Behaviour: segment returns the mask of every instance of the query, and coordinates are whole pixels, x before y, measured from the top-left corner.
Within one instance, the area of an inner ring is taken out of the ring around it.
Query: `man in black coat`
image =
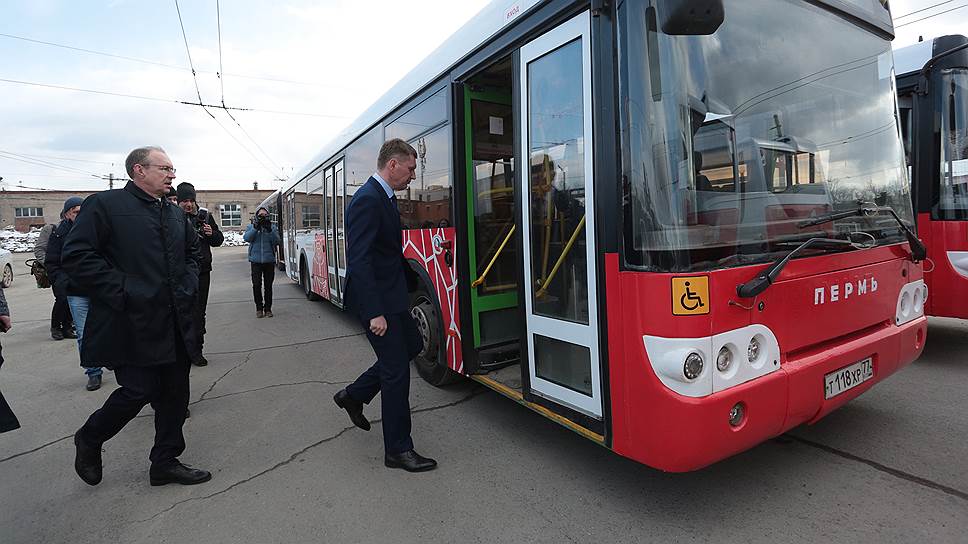
[[[367,431],[371,426],[361,411],[377,394],[381,394],[382,417],[385,451],[385,466],[415,472],[433,470],[437,464],[435,460],[421,456],[415,452],[411,436],[411,419],[409,401],[409,363],[423,348],[423,340],[409,311],[408,278],[409,267],[402,254],[401,222],[394,192],[405,188],[415,176],[417,152],[401,139],[392,139],[383,144],[377,162],[378,171],[356,192],[346,211],[347,281],[345,301],[348,309],[357,314],[367,332],[367,337],[377,356],[377,361],[354,382],[334,397],[336,404],[347,411],[353,424]]]
[[[155,440],[150,455],[150,485],[203,483],[211,478],[210,472],[186,467],[177,458],[186,449],[182,431],[189,397],[189,354],[195,352],[196,341],[193,314],[198,285],[199,254],[198,238],[181,209],[165,198],[176,172],[164,150],[156,147],[137,148],[127,156],[126,169],[131,179],[124,188],[97,193],[86,199],[63,248],[62,265],[72,280],[91,298],[81,351],[82,364],[101,363],[114,370],[119,387],[75,434],[75,470],[85,483],[96,485],[102,478],[101,447],[139,413],[146,404],[151,404],[155,414]]]
[[[184,181],[177,186],[177,196],[178,204],[187,215],[189,222],[198,234],[201,258],[200,266],[198,296],[196,302],[194,317],[197,329],[197,353],[191,355],[192,364],[199,366],[205,366],[209,363],[203,354],[204,337],[206,330],[206,312],[211,278],[210,273],[212,269],[212,253],[211,248],[221,246],[224,240],[224,236],[220,231],[217,223],[208,211],[204,209],[200,210],[197,204],[195,187],[191,184]]]

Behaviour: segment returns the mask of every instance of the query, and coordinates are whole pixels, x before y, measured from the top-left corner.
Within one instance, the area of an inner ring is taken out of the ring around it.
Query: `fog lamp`
[[[731,409],[729,413],[729,424],[733,427],[737,427],[742,424],[745,418],[745,406],[741,403],[736,403]]]
[[[683,373],[686,378],[690,380],[696,379],[702,372],[704,364],[702,357],[697,353],[694,352],[686,357],[683,368]]]

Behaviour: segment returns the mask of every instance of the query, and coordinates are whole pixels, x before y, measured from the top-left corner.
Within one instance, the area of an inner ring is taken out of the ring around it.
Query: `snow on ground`
[[[27,233],[22,233],[15,230],[12,226],[8,226],[7,228],[0,230],[0,248],[8,250],[14,253],[25,253],[32,252],[39,236],[40,229],[35,228]],[[224,246],[244,246],[249,245],[242,238],[242,232],[229,231],[224,233]]]
[[[40,233],[40,229],[35,228],[27,233],[22,233],[15,230],[12,226],[9,226],[0,231],[0,248],[8,250],[14,253],[21,253],[32,252]]]
[[[227,232],[224,232],[224,246],[245,246],[249,244],[244,241],[242,237],[243,233],[236,231],[231,231]]]

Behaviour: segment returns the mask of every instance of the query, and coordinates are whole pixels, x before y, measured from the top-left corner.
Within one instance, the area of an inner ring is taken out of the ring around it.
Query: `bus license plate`
[[[855,363],[831,373],[825,374],[825,399],[830,399],[857,386],[873,377],[873,373],[872,358],[868,358],[856,363]]]

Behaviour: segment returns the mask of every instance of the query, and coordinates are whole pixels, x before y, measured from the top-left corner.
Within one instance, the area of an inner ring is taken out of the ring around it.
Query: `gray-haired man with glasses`
[[[165,199],[176,173],[167,154],[159,147],[137,148],[127,156],[126,167],[131,180],[124,188],[97,193],[85,201],[63,248],[62,265],[68,274],[91,299],[81,351],[81,364],[101,363],[114,370],[119,387],[75,434],[75,470],[83,481],[94,486],[102,480],[101,446],[115,435],[149,403],[155,412],[155,441],[150,453],[149,478],[151,485],[203,483],[212,477],[208,471],[189,468],[178,460],[185,448],[183,428],[189,396],[189,354],[196,352],[196,328],[192,317],[198,289],[199,259],[198,237],[181,208]]]

